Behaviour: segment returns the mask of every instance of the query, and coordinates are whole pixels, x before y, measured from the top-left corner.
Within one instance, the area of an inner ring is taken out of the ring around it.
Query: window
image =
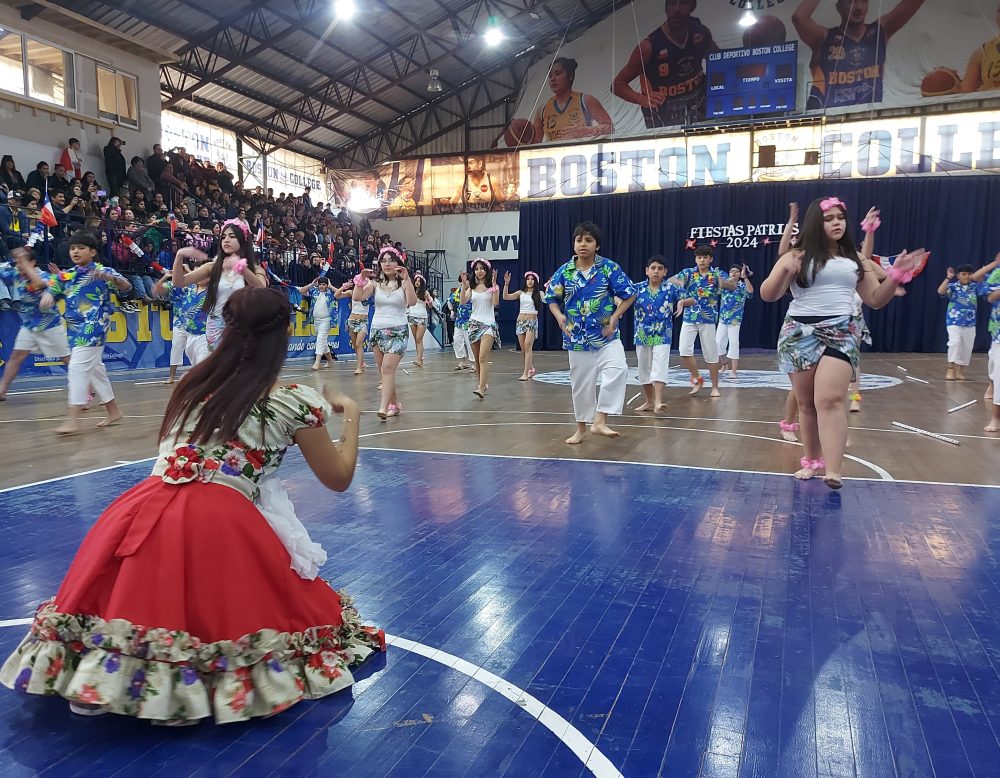
[[[98,65],[97,72],[99,117],[136,129],[139,125],[137,95],[137,80],[133,76]]]
[[[76,104],[73,54],[48,44],[25,37],[25,59],[28,78],[28,96],[34,99],[73,109]]]
[[[0,28],[0,89],[22,95],[25,94],[24,72],[22,52],[23,44],[21,35],[2,28]]]

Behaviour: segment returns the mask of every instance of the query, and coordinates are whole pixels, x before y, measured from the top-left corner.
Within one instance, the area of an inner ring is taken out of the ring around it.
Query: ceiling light
[[[353,17],[356,11],[354,0],[336,0],[334,4],[335,13],[338,18],[344,20],[348,20]]]
[[[428,70],[430,78],[427,87],[427,91],[437,93],[442,92],[443,88],[439,78],[439,70],[435,69]]]
[[[504,34],[500,27],[499,27],[494,24],[490,24],[483,36],[485,42],[488,46],[493,47],[498,46],[504,39]]]
[[[751,27],[757,23],[757,17],[751,9],[747,9],[739,20],[738,24],[742,27],[746,28]]]

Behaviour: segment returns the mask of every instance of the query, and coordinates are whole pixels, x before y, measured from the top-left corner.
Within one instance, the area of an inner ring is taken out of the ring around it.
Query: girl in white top
[[[925,257],[926,251],[902,252],[885,281],[879,284],[869,255],[858,255],[849,225],[846,207],[837,197],[814,201],[806,211],[801,236],[801,248],[783,254],[759,290],[764,301],[777,302],[791,289],[793,297],[778,342],[779,367],[790,376],[797,401],[805,454],[794,477],[807,481],[825,469],[824,482],[833,489],[842,487],[841,471],[847,431],[845,401],[848,386],[857,366],[861,332],[854,317],[854,291],[872,308],[882,308],[892,299],[900,283],[908,282]],[[862,225],[866,232],[873,233],[879,223],[878,212],[872,208]]]
[[[176,254],[172,271],[172,283],[178,288],[208,280],[204,309],[207,314],[206,332],[209,349],[214,349],[221,337],[225,325],[222,316],[223,307],[234,292],[245,287],[263,287],[267,284],[264,270],[257,264],[249,230],[241,221],[235,219],[224,222],[217,256],[213,262],[199,249],[191,247],[182,248]],[[185,259],[190,265],[206,262],[193,270],[185,271]]]
[[[499,304],[499,289],[495,282],[495,274],[488,260],[480,258],[473,261],[471,272],[472,280],[466,280],[463,284],[460,301],[464,304],[471,302],[472,308],[468,330],[468,335],[477,365],[478,387],[472,391],[481,399],[484,399],[488,386],[487,381],[488,359],[494,343],[499,337],[495,316],[495,309]]]
[[[416,351],[416,359],[412,362],[415,366],[423,367],[424,355],[424,337],[426,332],[428,320],[428,305],[430,301],[424,277],[418,272],[413,275],[413,285],[417,303],[407,308],[406,314],[408,323],[415,343]]]
[[[539,275],[533,271],[527,271],[524,276],[524,282],[521,291],[509,293],[509,285],[511,278],[511,272],[505,272],[504,279],[503,300],[519,300],[520,308],[516,324],[516,333],[524,358],[524,366],[519,381],[527,381],[533,377],[536,371],[533,366],[533,345],[538,333],[538,313],[541,308],[541,295],[539,289]]]
[[[355,278],[354,303],[374,298],[375,312],[371,324],[370,340],[381,379],[381,397],[378,415],[384,422],[389,416],[398,416],[402,409],[396,393],[395,374],[407,346],[408,338],[406,309],[416,303],[416,294],[403,262],[405,257],[394,247],[386,246],[379,253],[378,272],[373,280],[371,271],[365,270]]]

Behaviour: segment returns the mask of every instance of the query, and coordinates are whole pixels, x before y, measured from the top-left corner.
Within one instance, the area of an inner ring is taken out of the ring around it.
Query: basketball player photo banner
[[[629,137],[731,117],[838,114],[970,99],[971,94],[1000,96],[1000,3],[995,0],[721,0],[640,0],[627,4],[529,71],[514,117],[503,134],[502,143],[511,148],[613,137]],[[749,9],[757,21],[744,28],[739,22]]]

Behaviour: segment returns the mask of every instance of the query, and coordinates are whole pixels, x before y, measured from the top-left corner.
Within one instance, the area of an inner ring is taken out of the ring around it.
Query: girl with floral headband
[[[362,624],[349,599],[317,576],[327,556],[298,520],[276,476],[288,448],[298,444],[307,464],[326,488],[343,492],[351,483],[357,462],[359,410],[354,400],[342,395],[322,395],[307,387],[277,383],[287,353],[291,308],[286,297],[276,290],[249,288],[235,292],[224,305],[227,333],[215,351],[183,377],[171,397],[159,432],[159,453],[151,475],[113,501],[88,532],[56,595],[39,606],[31,630],[0,670],[0,683],[28,694],[61,694],[79,716],[114,713],[169,725],[193,724],[208,717],[221,724],[273,715],[303,700],[324,697],[353,684],[351,669],[386,647],[382,631]],[[339,413],[342,417],[338,444],[332,443],[327,427]]]
[[[797,402],[805,454],[794,477],[805,481],[825,472],[824,481],[833,490],[842,487],[841,471],[847,434],[845,401],[849,385],[858,365],[861,330],[854,312],[855,291],[870,308],[882,308],[892,300],[900,284],[908,283],[926,260],[926,251],[902,252],[887,273],[885,281],[879,283],[870,257],[857,252],[845,204],[836,197],[813,201],[803,219],[800,248],[784,253],[760,288],[761,299],[776,303],[789,289],[793,296],[778,340],[779,368],[790,376]],[[867,232],[878,228],[878,212],[870,212],[861,227]]]
[[[405,266],[403,254],[393,247],[384,247],[379,254],[377,274],[372,279],[372,271],[364,270],[354,278],[353,302],[359,302],[370,299],[374,299],[375,311],[371,324],[370,340],[380,376],[381,401],[377,414],[383,422],[390,417],[399,415],[402,409],[396,391],[396,372],[408,344],[406,309],[416,303],[416,295]]]
[[[424,358],[424,337],[427,329],[428,319],[428,305],[430,301],[425,280],[422,274],[418,272],[413,276],[413,285],[416,298],[416,303],[408,307],[406,312],[407,320],[416,348],[416,357],[412,364],[423,368]]]
[[[216,348],[222,335],[225,324],[222,314],[226,301],[238,290],[247,287],[264,287],[266,283],[265,271],[257,264],[249,229],[242,220],[232,219],[224,222],[215,262],[206,263],[186,273],[184,267],[185,263],[192,265],[210,259],[195,247],[184,247],[177,252],[173,267],[173,283],[176,289],[198,283],[205,279],[209,279],[203,309],[207,315],[206,332],[209,350]]]
[[[524,358],[524,368],[518,381],[529,381],[536,372],[533,366],[533,344],[538,334],[538,313],[541,309],[541,298],[539,276],[533,271],[527,271],[524,276],[524,281],[521,291],[509,293],[509,285],[511,278],[511,272],[506,272],[504,276],[503,300],[518,300],[520,304],[520,309],[516,323],[516,333]]]
[[[495,282],[495,273],[488,260],[480,258],[473,261],[471,271],[471,280],[467,278],[463,285],[461,299],[463,303],[471,303],[472,307],[468,330],[468,336],[477,366],[478,387],[472,391],[479,399],[484,399],[488,388],[487,375],[489,358],[494,342],[499,341],[499,332],[495,316],[495,309],[499,302],[499,290]]]

